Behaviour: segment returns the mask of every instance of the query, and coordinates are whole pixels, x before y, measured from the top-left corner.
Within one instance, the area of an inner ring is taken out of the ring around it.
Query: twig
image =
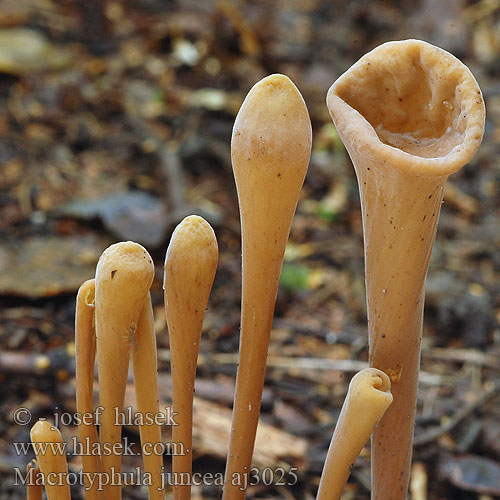
[[[128,121],[141,141],[148,141],[153,145],[152,150],[159,160],[161,168],[166,180],[166,188],[169,205],[168,225],[176,224],[185,217],[195,213],[203,217],[213,225],[220,223],[220,219],[214,211],[209,212],[199,207],[195,207],[188,203],[185,198],[186,184],[183,172],[183,166],[176,147],[171,144],[165,144],[165,141],[154,131],[152,127],[140,117],[129,114]]]
[[[166,181],[166,187],[171,210],[175,211],[182,210],[186,211],[186,202],[184,197],[185,189],[185,183],[182,171],[182,166],[175,148],[166,145],[163,139],[159,137],[149,125],[144,120],[137,116],[133,115],[129,115],[127,119],[141,140],[150,142],[153,146],[152,149],[160,161],[163,174],[165,175]]]
[[[287,371],[294,370],[305,370],[303,371],[315,370],[324,371],[333,370],[350,373],[354,373],[368,367],[368,363],[364,361],[354,360],[342,360],[322,358],[295,357],[275,356],[271,355],[267,359],[267,366],[271,368],[280,369]],[[204,366],[223,365],[237,365],[238,357],[237,353],[217,353],[219,354],[209,355],[204,354],[199,356],[199,364]],[[449,385],[453,378],[422,371],[420,373],[420,383],[427,385]],[[170,352],[165,349],[159,349],[158,354],[160,361],[168,361],[170,358]]]
[[[62,348],[56,348],[44,354],[33,354],[16,351],[0,351],[0,365],[2,373],[9,373],[27,375],[40,375],[49,374],[61,376],[63,378],[70,374],[74,374],[74,344],[71,343]]]
[[[415,438],[413,444],[415,446],[420,446],[428,444],[454,429],[459,423],[474,412],[478,408],[482,406],[500,390],[500,383],[488,383],[485,392],[474,401],[468,404],[458,411],[444,424],[438,427],[431,428],[423,434]]]
[[[460,362],[483,366],[497,370],[500,370],[500,360],[493,355],[470,349],[437,348],[432,348],[423,351],[423,358],[437,359],[445,361],[451,361]]]

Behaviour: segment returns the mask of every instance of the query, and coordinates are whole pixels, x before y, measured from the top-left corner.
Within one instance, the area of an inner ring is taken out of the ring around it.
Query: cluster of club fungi
[[[485,113],[481,92],[469,69],[452,55],[423,41],[408,40],[384,43],[364,56],[334,83],[326,95],[329,112],[353,162],[359,185],[364,236],[370,366],[353,377],[331,441],[317,495],[318,500],[339,499],[349,475],[350,467],[372,434],[372,500],[405,500],[408,488],[418,380],[425,280],[447,177],[471,160],[482,141]],[[244,499],[245,489],[230,480],[236,474],[244,474],[251,465],[265,376],[267,354],[283,257],[300,192],[310,160],[312,137],[309,115],[303,97],[287,76],[276,74],[262,79],[250,90],[235,120],[230,151],[240,206],[242,244],[242,295],[239,358],[230,439],[222,498],[228,500]],[[79,439],[89,447],[101,443],[120,444],[122,427],[114,423],[114,408],[123,409],[130,357],[132,361],[138,413],[159,413],[156,341],[150,290],[155,268],[147,251],[135,242],[120,242],[109,247],[98,261],[95,278],[84,283],[78,291],[76,313],[76,409],[81,415],[94,413],[94,369],[97,356],[99,406],[103,408],[98,428],[92,421],[79,424]],[[175,229],[166,253],[164,272],[164,296],[171,350],[172,408],[178,415],[178,424],[172,428],[172,441],[183,443],[184,454],[172,457],[172,473],[192,475],[192,421],[194,382],[203,321],[217,266],[218,248],[214,231],[204,219],[195,215],[185,218]],[[66,457],[47,448],[28,466],[32,479],[68,473]],[[82,470],[87,474],[107,474],[122,470],[120,453],[82,455]],[[167,492],[162,488],[163,454],[152,453],[143,455],[144,470],[152,479],[148,489],[149,499],[164,499]],[[28,488],[28,500],[41,500],[44,487],[49,500],[70,500],[70,487],[66,482],[32,481]],[[43,419],[31,428],[32,443],[62,443],[60,431]],[[102,489],[89,482],[84,485],[87,500],[120,500],[121,485],[107,484]],[[141,444],[162,442],[160,423],[140,426]],[[186,500],[192,495],[189,484],[173,484],[173,499]]]

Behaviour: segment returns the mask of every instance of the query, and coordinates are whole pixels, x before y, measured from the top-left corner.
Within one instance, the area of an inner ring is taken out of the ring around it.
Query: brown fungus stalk
[[[311,126],[307,109],[301,95],[289,78],[283,75],[271,75],[258,82],[250,91],[239,110],[233,129],[231,148],[232,160],[239,201],[242,232],[242,302],[239,362],[230,441],[223,496],[224,500],[245,498],[244,478],[250,468],[259,416],[271,327],[284,252],[297,202],[309,163],[311,148]]]
[[[333,120],[354,164],[359,184],[364,234],[368,319],[369,326],[370,364],[390,375],[394,400],[374,432],[372,440],[372,497],[376,500],[404,500],[407,493],[414,423],[423,315],[424,285],[447,177],[471,160],[481,143],[484,128],[485,110],[481,92],[471,72],[455,57],[443,50],[418,40],[385,43],[364,56],[336,81],[328,91],[327,104]]]
[[[141,425],[139,425],[142,453],[145,471],[151,479],[148,483],[148,500],[161,500],[165,498],[162,476],[163,472],[163,453],[161,445],[161,427],[155,416],[159,414],[159,395],[157,365],[157,353],[153,311],[150,293],[148,293],[139,317],[135,338],[132,347],[132,358],[137,409],[140,416]]]
[[[349,385],[348,392],[335,428],[324,466],[317,496],[317,500],[339,500],[350,473],[350,468],[368,440],[374,428],[392,402],[393,398],[390,389],[391,385],[389,377],[383,372],[374,368],[366,368],[354,376]]]
[[[33,460],[27,464],[27,500],[42,500],[43,496],[43,477],[41,473],[40,469],[36,460]]]
[[[140,244],[132,242],[122,242],[113,245],[104,251],[97,264],[95,283],[95,326],[96,330],[100,405],[103,409],[100,424],[100,445],[119,451],[121,442],[121,426],[115,417],[123,412],[123,406],[131,349],[135,339],[138,320],[154,277],[154,265],[148,253]],[[113,479],[121,472],[121,454],[117,452],[101,454],[101,471],[110,479],[104,488],[103,495],[106,500],[121,500],[121,483]]]
[[[99,442],[96,423],[88,419],[94,414],[93,390],[96,346],[95,327],[94,322],[95,280],[91,279],[82,284],[78,292],[76,303],[75,328],[76,366],[76,402],[78,414],[84,416],[79,423],[78,427],[79,439],[83,446],[82,461],[82,467],[85,483],[85,499],[90,500],[97,500],[101,498],[101,493],[98,488],[97,482],[88,480],[100,472],[100,456],[94,452],[95,445]]]
[[[189,481],[182,480],[185,474],[192,476],[192,433],[194,384],[198,354],[205,312],[215,276],[218,259],[218,248],[215,234],[209,223],[199,216],[188,216],[178,225],[173,233],[165,258],[164,291],[165,305],[170,341],[173,396],[173,409],[176,414],[176,425],[172,427],[172,442],[182,444],[183,454],[174,454],[172,469],[175,478],[181,478],[174,481],[174,499],[189,500],[191,490]]]

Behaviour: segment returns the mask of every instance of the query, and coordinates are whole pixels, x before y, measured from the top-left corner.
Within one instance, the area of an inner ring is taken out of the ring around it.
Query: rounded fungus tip
[[[269,91],[285,91],[290,90],[298,92],[297,88],[293,83],[290,78],[285,75],[277,73],[268,76],[256,83],[250,92],[251,92],[255,89],[257,89],[269,87]]]
[[[216,236],[214,231],[210,224],[202,217],[196,215],[192,215],[183,219],[174,230],[166,253],[164,267],[164,290],[168,274],[171,280],[174,275],[178,279],[185,280],[194,275],[200,275],[194,280],[201,280],[200,276],[206,276],[215,275],[218,258],[218,246]]]
[[[91,279],[84,282],[80,287],[78,291],[77,298],[77,302],[82,296],[84,302],[86,306],[91,307],[95,307],[95,279]]]
[[[305,163],[304,174],[309,162],[312,133],[309,115],[304,101],[296,86],[287,76],[279,74],[273,74],[257,82],[248,93],[240,109],[234,124],[231,147],[233,166],[236,175],[238,169],[243,169],[247,172],[255,167],[255,173],[267,170],[273,171],[289,164],[294,166],[300,163]]]
[[[202,217],[195,215],[191,215],[184,218],[177,226],[172,234],[170,244],[167,250],[166,261],[172,251],[179,252],[198,252],[201,250],[212,251],[217,250],[217,243],[214,231],[210,224]]]
[[[45,442],[60,442],[62,439],[60,431],[55,427],[51,423],[44,419],[39,419],[33,426],[30,432],[30,437],[32,442],[40,443]]]

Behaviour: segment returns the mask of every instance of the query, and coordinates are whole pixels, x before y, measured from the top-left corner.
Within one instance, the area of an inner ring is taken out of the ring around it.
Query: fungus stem
[[[173,410],[176,414],[177,425],[172,427],[172,439],[174,443],[182,443],[184,455],[174,455],[172,469],[175,477],[184,477],[184,474],[192,475],[192,418],[195,374],[204,316],[215,275],[218,258],[218,247],[213,229],[203,218],[196,216],[188,216],[180,223],[173,233],[165,258],[164,291],[166,315],[170,339],[172,384],[173,388]],[[190,485],[174,484],[174,500],[189,500],[191,489]]]
[[[76,399],[77,411],[79,415],[94,415],[93,389],[96,343],[94,319],[95,291],[95,280],[91,279],[82,284],[78,292],[76,303],[75,328],[76,366]],[[78,426],[79,439],[85,449],[82,455],[82,469],[84,473],[85,489],[85,499],[90,500],[97,500],[101,498],[101,493],[98,489],[98,484],[94,481],[88,481],[90,477],[100,472],[100,456],[92,452],[99,441],[95,423],[87,423],[83,417]]]
[[[65,451],[60,431],[45,420],[39,420],[33,426],[30,433],[31,441],[35,451],[37,462],[43,476],[47,500],[70,500],[70,489],[67,481],[68,469]]]
[[[43,496],[43,488],[42,481],[43,481],[39,467],[36,460],[32,460],[27,466],[27,477],[28,481],[27,488],[27,500],[42,500]]]
[[[423,317],[424,285],[435,234],[446,178],[469,161],[479,148],[484,130],[485,109],[480,90],[470,71],[456,58],[443,50],[418,40],[407,40],[383,44],[364,56],[333,84],[328,93],[327,104],[340,136],[346,146],[356,171],[360,192],[364,235],[370,357],[370,365],[388,373],[391,379],[394,401],[374,431],[372,454],[372,498],[379,500],[404,500],[407,494],[413,435]]]
[[[354,376],[350,383],[347,395],[345,400],[333,435],[324,466],[317,496],[317,500],[339,500],[350,473],[350,468],[368,440],[375,426],[392,402],[391,385],[389,377],[383,372],[374,368],[366,368]]]
[[[144,423],[139,426],[142,453],[145,471],[152,480],[148,484],[148,500],[161,500],[165,498],[162,479],[163,469],[163,453],[158,453],[158,446],[161,442],[161,427],[155,422],[147,423],[147,415],[153,417],[159,413],[159,399],[156,340],[154,325],[154,319],[150,293],[148,293],[138,321],[135,339],[132,345],[132,358],[137,409]]]
[[[95,313],[100,403],[102,410],[100,430],[100,444],[112,448],[121,443],[121,425],[117,425],[115,412],[122,413],[130,356],[130,350],[135,338],[138,320],[154,276],[154,267],[150,256],[141,245],[131,242],[123,242],[112,245],[104,251],[97,265],[95,283]],[[113,453],[101,455],[101,471],[110,478],[121,472],[121,455]],[[103,496],[108,500],[121,500],[121,485],[111,481],[104,488]]]
[[[244,478],[250,468],[259,416],[271,327],[284,252],[297,202],[309,162],[311,147],[311,126],[307,110],[301,95],[289,78],[283,75],[271,75],[258,82],[250,91],[242,105],[234,124],[231,147],[233,168],[238,194],[242,232],[242,300],[239,360],[231,433],[223,496],[224,500],[245,498]]]

